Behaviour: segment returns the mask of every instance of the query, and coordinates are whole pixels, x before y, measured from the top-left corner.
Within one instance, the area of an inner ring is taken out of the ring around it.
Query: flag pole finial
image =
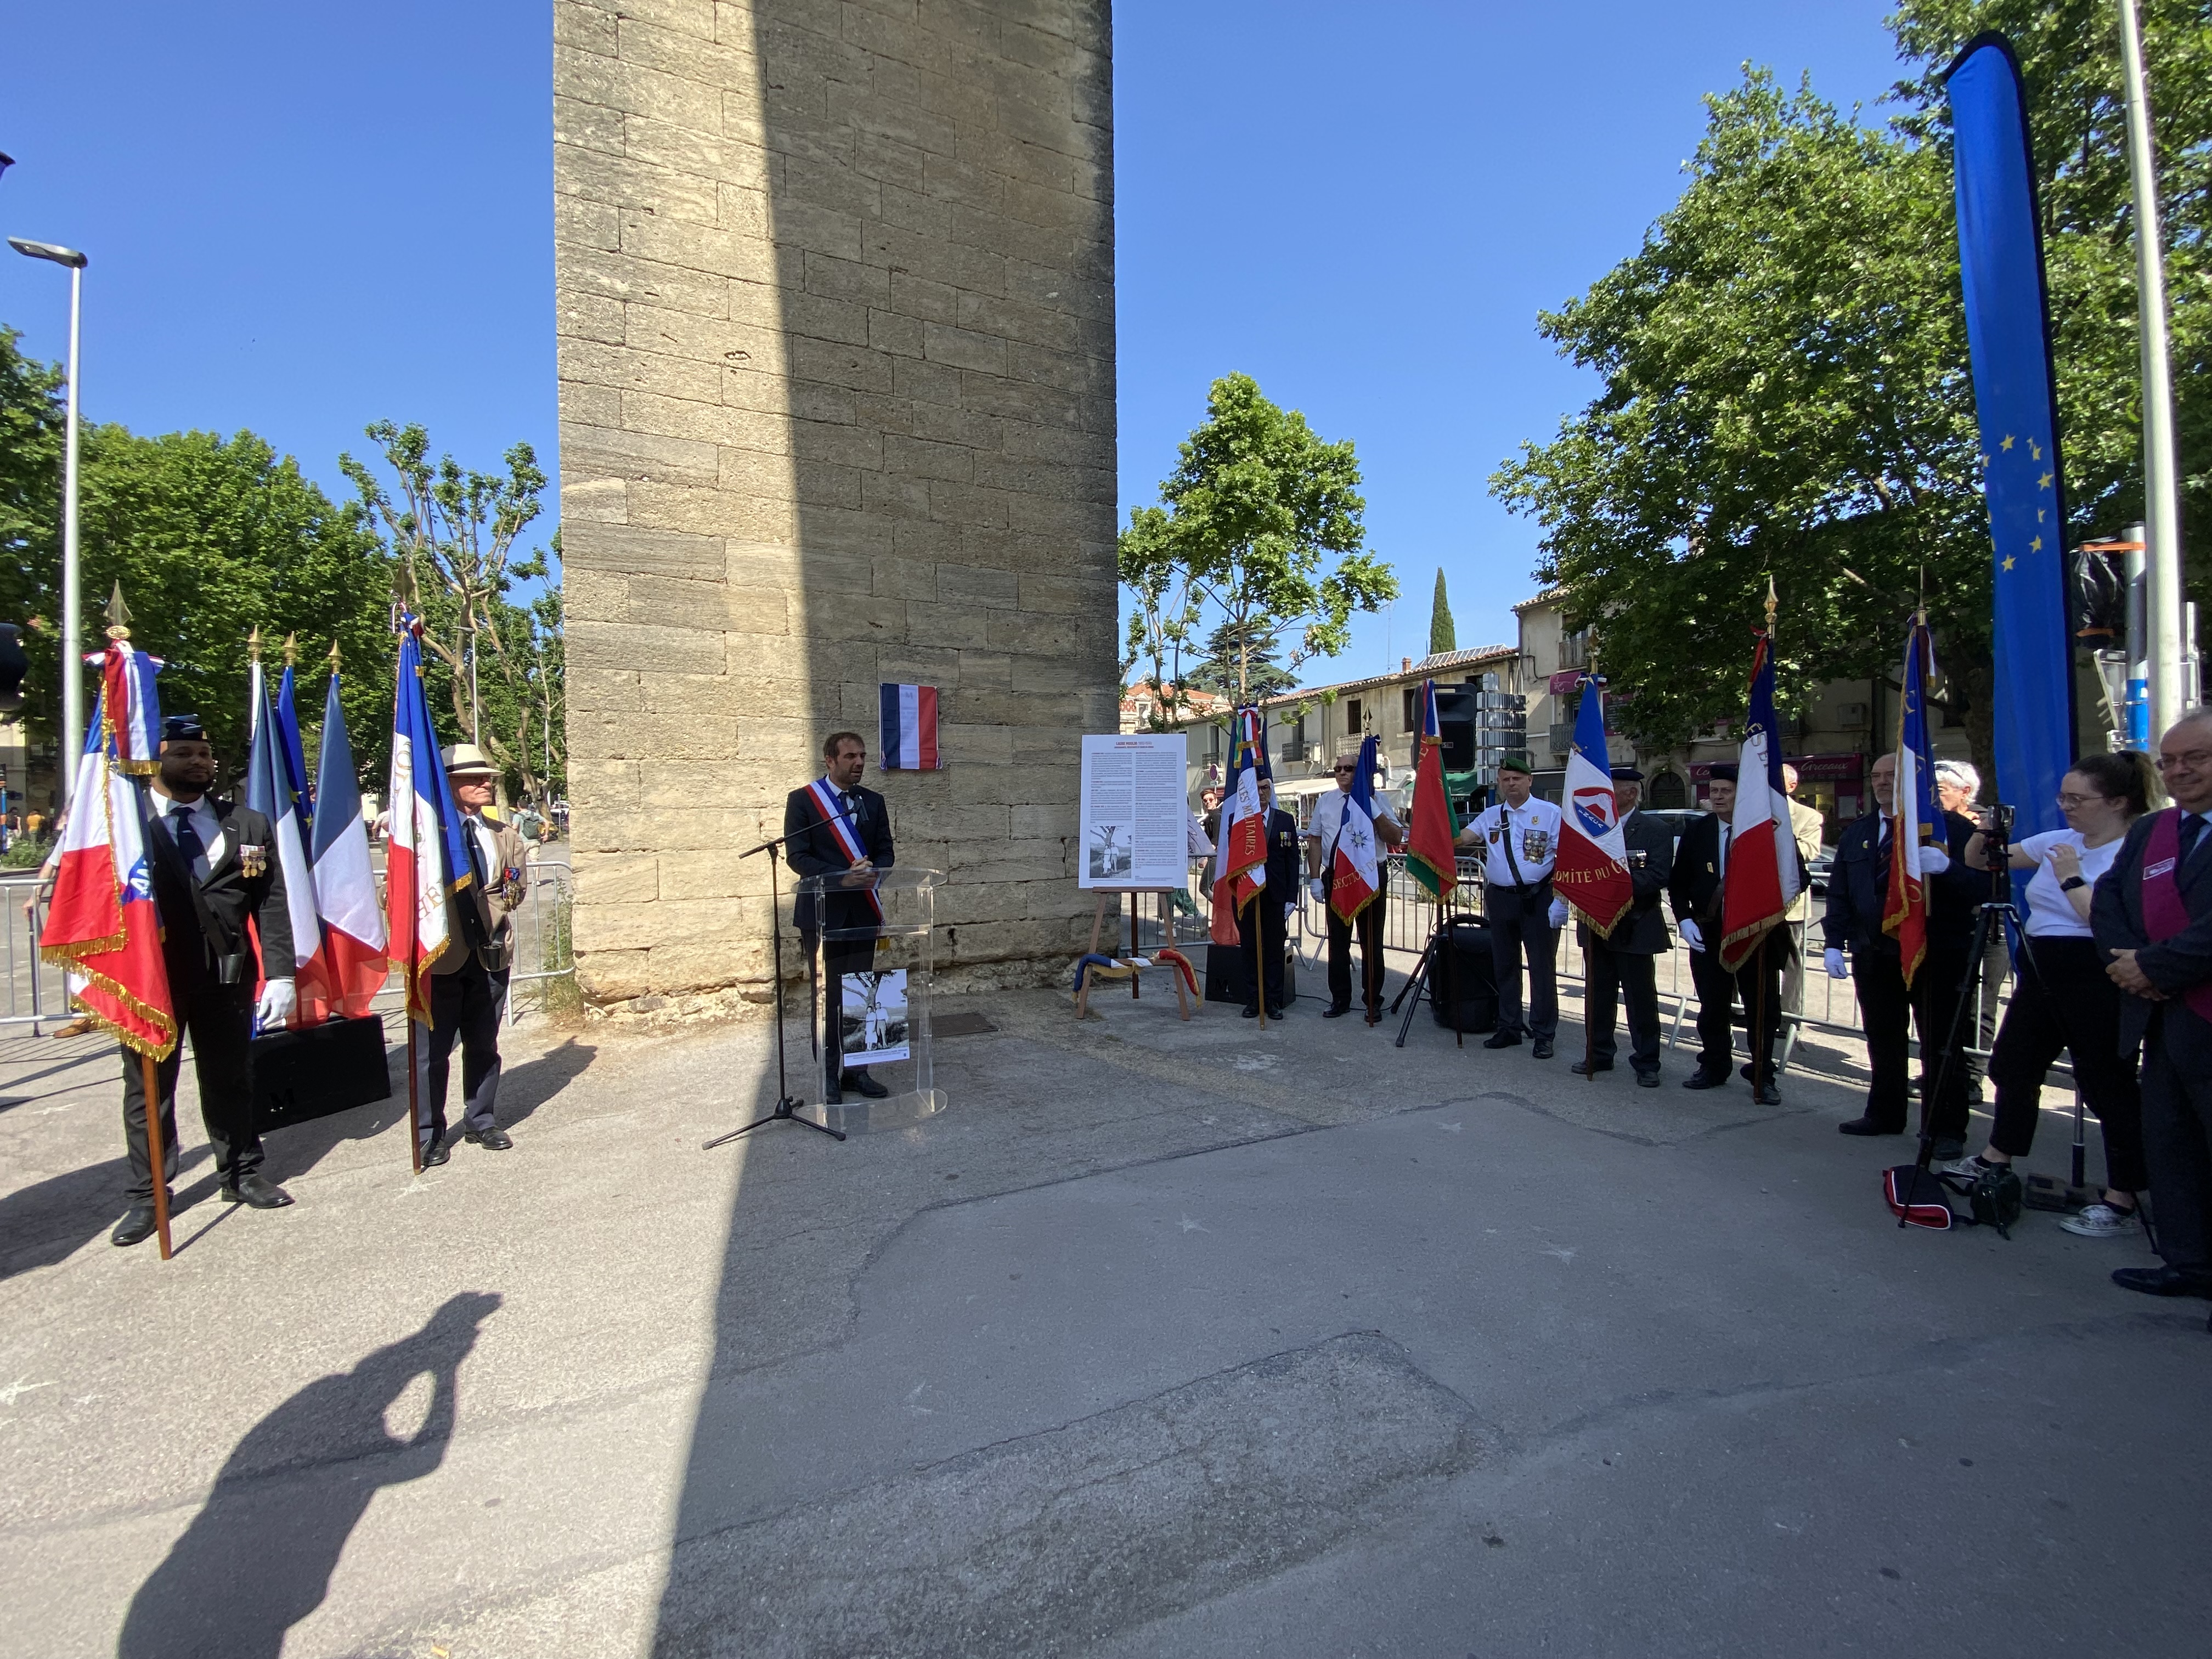
[[[258,624],[250,631],[248,643],[249,661],[258,663],[261,657],[261,640]]]
[[[282,645],[283,665],[288,668],[295,665],[296,659],[296,635],[289,631]]]
[[[111,597],[105,611],[109,625],[106,631],[108,638],[119,642],[130,637],[128,624],[131,617],[125,604],[118,579],[114,583]]]
[[[334,676],[340,671],[340,647],[335,637],[327,658],[331,672]]]
[[[1770,643],[1775,635],[1777,613],[1778,606],[1776,587],[1771,571],[1768,574],[1766,596],[1764,604],[1765,620],[1765,629]]]

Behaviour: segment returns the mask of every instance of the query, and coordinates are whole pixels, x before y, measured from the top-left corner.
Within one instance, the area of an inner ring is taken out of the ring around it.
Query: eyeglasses
[[[2197,750],[2177,755],[2160,755],[2154,763],[2160,772],[2173,769],[2197,769],[2212,767],[2212,750]]]
[[[2111,800],[2112,797],[2099,794],[2062,793],[2056,797],[2057,804],[2063,809],[2075,809],[2092,802]]]
[[[1339,775],[1356,774],[1357,769],[1356,765],[1340,765],[1334,769],[1335,774]]]

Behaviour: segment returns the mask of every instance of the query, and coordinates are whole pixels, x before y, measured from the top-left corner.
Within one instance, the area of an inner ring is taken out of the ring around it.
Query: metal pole
[[[85,725],[81,617],[79,532],[80,337],[82,265],[70,267],[70,310],[67,357],[62,605],[62,658],[63,728],[56,771],[58,799],[65,806],[73,783],[76,761],[83,746]]]
[[[2149,107],[2136,0],[2118,0],[2138,265],[2138,303],[2147,533],[2146,598],[2151,741],[2154,741],[2194,701],[2183,683],[2181,522],[2172,418],[2166,290]]]

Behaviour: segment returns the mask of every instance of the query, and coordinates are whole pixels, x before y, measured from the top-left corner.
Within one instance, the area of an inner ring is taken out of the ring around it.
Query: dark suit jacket
[[[1267,829],[1267,898],[1286,904],[1296,905],[1304,877],[1302,841],[1294,815],[1279,807],[1270,810]]]
[[[199,904],[193,900],[194,875],[167,830],[153,820],[166,808],[143,783],[137,790],[144,814],[151,883],[164,930],[164,954],[173,978],[213,981],[222,957],[251,954],[245,923],[252,917],[260,939],[264,977],[292,978],[296,967],[284,884],[271,825],[263,813],[210,796],[209,803],[221,823],[224,838],[222,853],[198,888]],[[241,848],[261,848],[260,873],[246,875]],[[240,994],[251,990],[254,974],[248,960]]]
[[[2137,963],[2152,981],[2169,996],[2212,979],[2212,830],[2200,835],[2197,847],[2177,873],[2191,924],[2163,944],[2152,944],[2142,923],[2140,887],[2143,850],[2156,814],[2147,814],[2130,827],[2119,854],[2094,890],[2091,923],[2095,944],[2106,953],[2123,949],[2136,950]],[[2160,1003],[2124,993],[2122,997],[2121,1034],[2123,1052],[2133,1053],[2156,1014],[2171,1055],[2179,1063],[2212,1069],[2212,1027],[2176,999]]]
[[[799,878],[836,875],[849,870],[851,862],[831,825],[822,817],[809,787],[788,793],[784,823],[787,858],[794,874]],[[851,819],[870,860],[878,870],[893,867],[894,851],[887,805],[881,794],[858,786],[848,792],[856,800]],[[801,933],[811,932],[818,926],[836,928],[866,927],[874,918],[862,895],[831,896],[822,921],[817,925],[811,894],[799,894],[793,920]]]
[[[1882,918],[1887,902],[1889,865],[1881,848],[1882,816],[1877,811],[1867,813],[1846,827],[1839,838],[1828,886],[1823,929],[1826,945],[1863,952],[1897,954],[1897,941],[1882,932]],[[1968,870],[1963,854],[1975,827],[1961,815],[1947,812],[1945,818],[1950,867],[1930,880],[1929,941],[1930,951],[1967,951],[1978,921],[1978,908],[1990,893],[1988,872]]]
[[[1664,822],[1639,811],[1631,815],[1622,824],[1625,846],[1630,855],[1632,895],[1632,906],[1610,934],[1600,936],[1607,948],[1620,954],[1656,955],[1669,949],[1671,939],[1659,901],[1668,888],[1674,862],[1674,836]],[[1584,922],[1578,935],[1585,950],[1590,943],[1592,929]],[[1637,855],[1644,855],[1639,866]]]
[[[1667,890],[1676,921],[1696,921],[1711,945],[1719,941],[1715,927],[1721,919],[1723,899],[1723,875],[1720,868],[1721,820],[1717,813],[1708,813],[1687,827],[1675,848]]]

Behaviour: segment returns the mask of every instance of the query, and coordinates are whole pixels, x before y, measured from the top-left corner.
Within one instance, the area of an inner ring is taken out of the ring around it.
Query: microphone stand
[[[769,840],[738,855],[742,860],[763,852],[768,853],[771,872],[772,918],[775,966],[774,974],[779,1086],[778,1098],[773,1110],[738,1128],[704,1142],[702,1150],[710,1150],[769,1124],[783,1121],[796,1121],[842,1142],[848,1138],[845,1133],[799,1115],[798,1109],[805,1103],[789,1093],[786,1074],[786,1054],[784,987],[781,969],[781,902],[777,878],[778,850],[793,836],[786,836]],[[812,1001],[810,998],[810,1020],[812,1013]]]

